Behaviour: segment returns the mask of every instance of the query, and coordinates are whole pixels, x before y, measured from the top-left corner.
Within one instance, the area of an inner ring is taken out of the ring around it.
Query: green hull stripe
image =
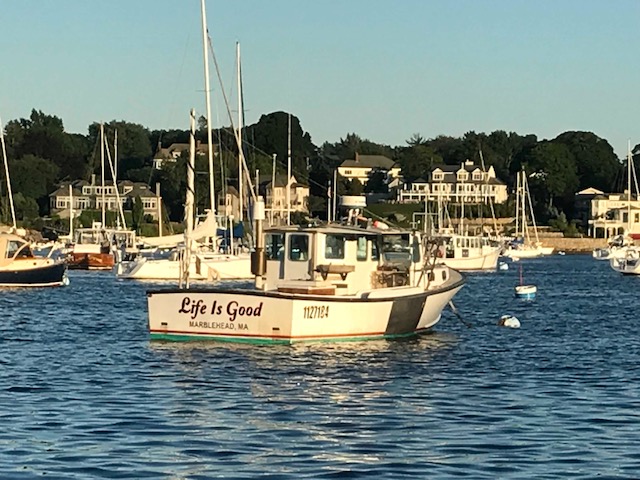
[[[405,338],[421,334],[427,331],[425,330],[401,334],[345,337],[332,338],[286,339],[277,339],[262,337],[236,337],[200,335],[166,334],[150,333],[150,339],[156,341],[170,341],[175,342],[198,341],[213,341],[229,343],[258,344],[285,344],[300,343],[321,342],[325,343],[346,342],[376,340],[386,339]]]

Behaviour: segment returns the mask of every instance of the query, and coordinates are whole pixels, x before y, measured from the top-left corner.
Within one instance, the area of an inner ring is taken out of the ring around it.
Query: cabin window
[[[344,259],[344,248],[345,240],[344,236],[340,235],[327,235],[325,245],[325,259]]]
[[[357,255],[356,257],[358,261],[366,261],[367,259],[367,238],[363,236],[359,236],[357,239]]]
[[[377,261],[378,259],[379,261],[379,250],[378,245],[376,241],[372,241],[371,246],[371,260]]]
[[[9,241],[7,245],[6,254],[6,258],[13,258],[19,249],[22,245],[22,243],[15,241]]]
[[[307,235],[301,235],[293,234],[289,236],[289,260],[294,261],[307,261],[309,257],[308,252],[308,246],[309,244]]]
[[[269,234],[267,236],[265,250],[267,260],[282,260],[282,256],[284,249],[283,238],[283,234]]]

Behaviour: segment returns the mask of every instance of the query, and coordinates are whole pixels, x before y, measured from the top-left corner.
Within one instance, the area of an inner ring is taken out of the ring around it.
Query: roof
[[[356,154],[356,159],[344,160],[339,167],[348,168],[379,168],[387,170],[391,169],[396,165],[394,161],[383,155],[364,155]]]
[[[265,228],[265,233],[284,233],[288,232],[293,233],[297,232],[306,233],[337,234],[335,235],[363,235],[367,236],[390,235],[409,235],[411,232],[405,229],[396,229],[392,228],[386,229],[381,229],[373,227],[367,227],[365,228],[351,225],[325,224],[327,225],[313,226],[288,225],[282,226]]]
[[[431,178],[437,169],[442,173],[444,178],[438,181],[440,183],[448,183],[452,184],[461,183],[500,185],[505,185],[504,182],[493,175],[479,180],[474,180],[471,176],[466,180],[458,182],[456,173],[462,169],[470,174],[477,171],[484,173],[494,172],[493,171],[491,166],[488,171],[484,171],[481,167],[468,161],[461,164],[451,165],[438,164],[433,166],[430,172]]]

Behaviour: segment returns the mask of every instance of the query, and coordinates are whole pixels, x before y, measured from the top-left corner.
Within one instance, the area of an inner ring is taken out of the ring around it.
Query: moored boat
[[[427,331],[438,322],[442,311],[464,283],[464,276],[446,266],[425,262],[424,252],[429,250],[422,245],[418,234],[349,226],[327,226],[314,227],[285,227],[269,230],[266,234],[266,255],[261,259],[260,248],[254,256],[253,268],[257,275],[255,289],[205,288],[153,290],[148,291],[149,325],[151,338],[166,340],[213,340],[258,343],[290,343],[302,341],[355,340],[408,336]],[[384,236],[405,236],[412,247],[405,257],[384,255]]]
[[[0,233],[0,287],[34,287],[57,286],[67,284],[66,269],[64,262],[47,257],[39,257],[34,255],[29,241],[22,237],[11,233]]]

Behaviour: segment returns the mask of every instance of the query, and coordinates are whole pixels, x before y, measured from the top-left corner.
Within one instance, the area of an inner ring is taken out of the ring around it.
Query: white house
[[[368,182],[369,176],[373,170],[381,170],[387,172],[387,180],[389,181],[400,176],[400,166],[392,160],[385,156],[381,155],[361,155],[356,152],[355,159],[344,160],[338,168],[338,174],[344,178],[349,180],[358,179],[364,185]]]
[[[428,175],[428,179],[419,178],[412,182],[406,183],[397,192],[397,201],[401,203],[415,203],[440,200],[458,203],[477,204],[486,203],[490,200],[495,204],[503,203],[508,197],[508,192],[506,184],[496,177],[494,169],[491,165],[488,170],[484,171],[478,166],[468,160],[459,165],[440,165],[434,166]]]

